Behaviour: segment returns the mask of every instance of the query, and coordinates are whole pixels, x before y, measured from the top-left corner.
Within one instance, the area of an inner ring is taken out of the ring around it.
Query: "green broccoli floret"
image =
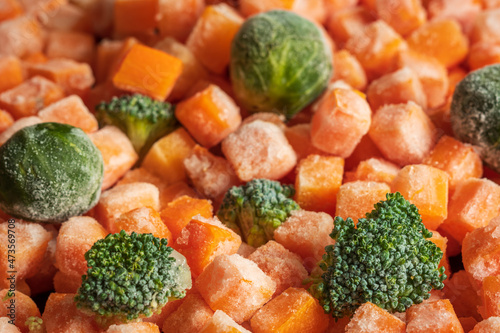
[[[42,318],[34,316],[28,318],[25,322],[25,327],[26,325],[30,333],[46,333],[46,329],[44,324]]]
[[[371,213],[367,213],[365,218],[359,219],[356,226],[351,218],[344,219],[335,217],[335,226],[330,236],[336,241],[334,245],[325,248],[326,253],[319,265],[323,273],[310,288],[311,293],[318,298],[326,313],[331,313],[332,317],[340,318],[352,315],[358,307],[367,302],[371,302],[391,312],[403,312],[413,304],[417,304],[428,298],[432,289],[443,289],[446,277],[443,267],[437,268],[443,254],[435,244],[428,240],[433,235],[422,223],[417,207],[405,200],[400,193],[388,193],[386,201],[378,202]]]
[[[157,140],[166,135],[175,129],[177,125],[177,121],[174,115],[174,108],[170,103],[157,101],[143,95],[135,94],[131,96],[125,95],[118,97],[113,97],[109,103],[102,102],[96,106],[96,115],[100,127],[107,125],[112,125],[117,127],[125,133],[131,141],[134,148],[139,155],[143,157]]]
[[[254,179],[241,186],[233,186],[224,196],[223,201],[217,213],[218,218],[229,227],[242,235],[245,241],[252,246],[257,247],[264,244],[273,238],[274,230],[282,224],[290,215],[291,211],[300,209],[299,205],[292,199],[295,191],[292,185],[281,185],[279,182],[266,179]]]
[[[96,242],[85,255],[88,267],[87,274],[82,276],[82,284],[75,297],[75,301],[78,308],[86,312],[96,314],[96,319],[103,324],[127,322],[142,317],[148,317],[159,311],[168,301],[183,298],[187,289],[191,288],[191,274],[184,257],[166,245],[168,240],[157,238],[150,234],[139,234],[132,232],[129,236],[123,229],[120,233],[110,234],[105,238]]]

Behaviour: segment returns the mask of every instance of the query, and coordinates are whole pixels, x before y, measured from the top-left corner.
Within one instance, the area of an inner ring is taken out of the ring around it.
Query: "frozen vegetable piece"
[[[179,307],[189,295],[188,291],[187,294],[185,298],[176,300],[169,301],[161,310],[162,311],[154,313],[151,317],[145,318],[142,319],[143,322],[148,322],[156,324],[157,326],[161,328],[162,327],[164,323],[166,318],[172,313],[178,309]]]
[[[196,287],[202,296],[209,305],[212,310],[222,310],[239,324],[251,318],[253,314],[269,300],[270,300],[276,288],[275,282],[263,272],[255,263],[236,254],[231,255],[223,255],[217,256],[214,260],[196,280]]]
[[[7,140],[2,140],[2,138],[1,134],[12,126],[14,122],[14,120],[10,113],[6,111],[0,109],[0,145]]]
[[[115,0],[113,14],[114,29],[115,33],[120,36],[129,34],[151,32],[156,26],[156,17],[158,13],[159,0]]]
[[[76,95],[71,95],[56,102],[39,111],[38,115],[43,122],[55,122],[62,123],[78,127],[87,133],[95,132],[98,128],[98,124],[96,118],[87,108],[80,97]]]
[[[27,127],[38,124],[42,122],[40,118],[35,116],[30,116],[32,117],[24,117],[19,119],[14,122],[0,134],[0,145],[2,145],[10,139],[15,133],[24,128]]]
[[[23,8],[18,0],[3,0],[2,2],[2,6],[0,10],[0,21],[3,21],[11,19],[20,15],[24,12]]]
[[[364,333],[379,332],[404,333],[406,327],[405,323],[395,316],[389,313],[371,302],[367,302],[362,305],[355,311],[354,315],[347,325],[345,333]]]
[[[204,328],[199,333],[250,333],[250,331],[239,325],[230,317],[224,312],[220,310],[217,310],[212,317],[207,323]]]
[[[455,20],[460,24],[463,31],[468,35],[469,35],[474,24],[482,10],[482,1],[470,0],[466,0],[458,2],[451,0],[429,0],[427,6],[427,10],[429,19],[436,20],[450,18]]]
[[[344,184],[340,187],[337,196],[335,215],[345,219],[349,217],[353,219],[356,223],[359,218],[364,218],[366,213],[372,210],[375,204],[386,199],[386,194],[391,192],[390,186],[388,184],[384,183],[365,181],[356,181]]]
[[[422,25],[426,20],[426,12],[420,0],[403,0],[396,2],[389,0],[375,0],[375,6],[376,12],[379,17],[386,22],[398,33],[404,37]]]
[[[416,305],[414,305],[407,310],[407,320],[406,333],[425,333],[430,331],[438,333],[464,333],[463,329],[456,315],[452,305],[449,300],[446,299],[442,300],[429,301]]]
[[[348,51],[344,49],[339,51],[334,54],[334,65],[335,71],[332,80],[343,80],[355,89],[362,91],[364,90],[367,84],[367,79],[366,74],[364,70],[358,60]]]
[[[294,150],[297,156],[297,160],[299,161],[305,158],[309,155],[314,154],[320,155],[323,154],[322,151],[312,145],[311,139],[310,128],[310,123],[302,123],[290,127],[286,127],[284,132],[287,139],[290,144]]]
[[[35,18],[28,15],[23,15],[13,19],[1,22],[0,27],[0,44],[2,47],[0,51],[0,55],[5,56],[13,55],[22,58],[33,53],[41,52],[44,45],[44,41],[42,27]]]
[[[456,272],[448,279],[444,281],[445,285],[443,290],[445,298],[449,299],[458,317],[471,316],[480,321],[482,318],[478,311],[478,306],[482,304],[480,297],[475,289],[475,287],[471,282],[468,274],[465,270],[461,270]]]
[[[84,3],[73,4],[62,1],[58,1],[61,6],[58,6],[56,11],[52,11],[50,15],[51,19],[43,22],[45,27],[49,30],[88,32],[92,31],[94,25],[97,26],[104,23],[104,20],[101,21],[101,16],[104,16],[104,10],[100,13],[96,13],[91,9],[86,7],[87,4],[91,6],[96,5],[99,7],[98,3],[92,1],[82,6],[86,8],[79,7]],[[95,18],[89,14],[89,10],[96,14]],[[106,1],[102,1],[102,5],[105,5]],[[27,0],[20,0],[25,1]]]
[[[381,158],[370,158],[359,163],[355,171],[354,178],[356,180],[364,181],[381,182],[391,185],[392,181],[397,175],[400,169],[398,166],[392,163]]]
[[[268,1],[250,0],[240,0],[240,11],[244,17],[249,17],[264,12],[275,9],[279,9],[293,11],[311,20],[322,23],[326,15],[323,1],[313,0],[304,1],[302,0],[272,0]]]
[[[134,232],[139,233],[149,233],[158,238],[165,238],[170,242],[172,242],[172,234],[163,222],[159,213],[154,209],[150,207],[139,207],[123,214],[115,221],[115,226],[117,230],[124,230],[128,233]]]
[[[443,236],[437,231],[432,231],[432,237],[428,239],[440,248],[443,254],[442,258],[439,264],[439,267],[444,267],[446,276],[450,277],[452,273],[451,270],[448,257],[447,248],[448,241],[447,237]]]
[[[13,325],[8,317],[0,317],[0,328],[2,332],[7,333],[23,333],[14,325]]]
[[[68,31],[53,31],[48,34],[47,43],[45,47],[45,54],[49,59],[58,58],[65,58],[74,60],[78,62],[84,62],[89,64],[93,63],[95,51],[95,41],[93,36],[87,33]]]
[[[500,317],[492,317],[478,323],[470,333],[496,333],[500,332]]]
[[[69,293],[73,294],[77,292],[81,285],[81,275],[76,275],[66,274],[60,271],[57,271],[53,278],[53,285],[55,292],[60,293]]]
[[[487,42],[480,42],[473,45],[470,50],[467,62],[471,71],[493,64],[500,63],[500,47],[498,44],[494,44]]]
[[[159,2],[159,12],[160,18],[158,21],[158,27],[160,35],[174,38],[181,43],[185,42],[194,26],[195,26],[205,7],[205,0],[190,0],[179,2],[176,0],[164,0]]]
[[[383,158],[382,154],[378,148],[368,134],[365,134],[357,145],[353,152],[345,161],[345,170],[352,170],[359,165],[359,163],[365,160],[372,158]]]
[[[376,19],[372,11],[369,10],[363,6],[345,6],[347,7],[333,11],[326,23],[327,30],[336,43],[343,44],[349,40],[353,36],[361,32],[362,30]],[[334,69],[337,71],[338,67]]]
[[[489,276],[484,279],[482,287],[481,292],[483,303],[481,314],[486,319],[492,317],[500,317],[500,276]]]
[[[11,295],[9,290],[4,289],[0,291],[0,317],[8,317],[22,333],[28,333],[28,326],[25,324],[29,317],[41,317],[40,312],[34,301],[28,296],[18,290],[14,291],[14,295]],[[4,333],[3,329],[1,333]]]
[[[500,31],[498,30],[499,26],[498,23],[500,19],[500,11],[498,8],[491,10],[486,10],[480,13],[477,17],[472,28],[470,36],[470,40],[473,45],[479,42],[488,42],[491,44],[497,44],[500,40]]]
[[[106,333],[160,333],[159,327],[153,323],[139,322],[137,323],[131,323],[115,325],[111,325],[106,331]]]
[[[8,90],[22,83],[23,81],[23,74],[21,65],[21,61],[15,56],[0,56],[0,73],[1,77],[0,84],[0,92]]]
[[[195,292],[189,294],[182,300],[182,304],[164,320],[162,333],[184,333],[199,332],[204,327],[214,314],[214,312],[203,299],[200,294]]]

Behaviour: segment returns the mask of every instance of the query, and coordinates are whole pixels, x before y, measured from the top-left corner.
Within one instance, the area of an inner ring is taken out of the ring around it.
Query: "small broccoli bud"
[[[46,329],[44,324],[42,318],[34,316],[32,316],[27,319],[25,323],[29,331],[29,333],[46,333]]]
[[[310,288],[311,293],[318,299],[326,312],[337,318],[353,315],[356,309],[364,303],[371,302],[391,312],[403,312],[413,304],[417,304],[428,298],[432,289],[443,289],[446,277],[443,267],[437,268],[444,253],[428,239],[433,235],[424,226],[416,206],[406,201],[400,193],[389,193],[386,200],[376,204],[374,210],[363,219],[359,219],[356,226],[351,218],[344,219],[336,216],[334,229],[330,236],[336,240],[335,245],[325,248],[326,253],[319,264],[322,274]]]
[[[273,238],[275,229],[279,227],[290,215],[292,211],[300,209],[299,205],[292,199],[295,192],[292,185],[281,185],[279,182],[266,179],[254,179],[241,186],[234,186],[224,196],[223,201],[217,213],[218,218],[226,225],[240,234],[248,244],[257,247],[264,244]]]
[[[82,284],[75,297],[75,301],[78,308],[97,315],[96,319],[102,323],[113,323],[126,322],[142,317],[148,317],[159,311],[170,300],[184,298],[187,289],[191,288],[191,276],[185,258],[167,245],[167,239],[159,239],[150,234],[138,234],[133,232],[129,235],[123,230],[117,234],[110,234],[105,238],[96,242],[85,255],[88,267],[87,275],[82,276]]]
[[[177,124],[174,113],[174,108],[171,104],[154,100],[146,96],[136,94],[132,96],[126,95],[119,97],[113,97],[109,103],[103,102],[96,106],[96,116],[99,122],[99,126],[112,125],[117,127],[126,134],[131,141],[134,148],[141,158],[147,153],[155,141],[171,132],[176,128]]]

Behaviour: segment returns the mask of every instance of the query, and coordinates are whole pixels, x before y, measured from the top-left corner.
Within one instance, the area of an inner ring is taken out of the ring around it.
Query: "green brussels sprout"
[[[51,223],[64,221],[73,216],[79,215],[87,211],[97,203],[100,195],[104,169],[104,163],[100,152],[85,133],[80,129],[69,125],[56,123],[42,123],[20,129],[5,144],[0,147],[0,208],[10,215],[30,221]]]
[[[450,113],[450,118],[454,134],[460,140],[474,145],[480,156],[487,165],[496,171],[500,173],[500,64],[485,67],[470,73],[457,85],[452,98]]]
[[[318,97],[327,86],[333,72],[332,55],[323,34],[315,24],[308,20],[291,12],[282,10],[273,10],[256,15],[245,21],[233,40],[231,50],[230,73],[234,92],[237,99],[249,112],[272,112],[285,115],[288,120]]]

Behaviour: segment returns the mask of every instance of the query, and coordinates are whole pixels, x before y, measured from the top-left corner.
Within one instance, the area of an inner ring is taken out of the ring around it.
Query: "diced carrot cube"
[[[124,213],[140,207],[151,207],[157,211],[159,208],[159,191],[154,185],[147,183],[132,183],[113,187],[113,188],[102,193],[99,201],[95,208],[95,218],[103,225],[106,230],[112,233],[116,233],[120,231],[116,225],[116,220]]]
[[[84,96],[82,98],[86,106],[91,110],[95,110],[98,104],[104,101],[110,101],[114,97],[121,96],[127,93],[116,88],[111,82],[107,81],[99,84],[94,87]]]
[[[467,34],[470,32],[475,22],[478,15],[481,11],[481,0],[464,0],[457,2],[453,0],[430,0],[427,6],[428,15],[430,20],[449,19],[454,19],[460,24],[463,31]]]
[[[89,133],[94,132],[98,130],[98,123],[95,117],[84,104],[80,97],[76,95],[72,95],[56,102],[41,110],[38,115],[43,122],[55,122],[67,124],[81,128],[84,132]]]
[[[159,13],[161,18],[158,22],[158,26],[160,33],[160,35],[173,37],[180,42],[184,43],[192,30],[203,11],[205,6],[205,1],[201,0],[186,0],[179,2],[176,0],[162,0],[159,4]]]
[[[1,110],[0,111],[0,134],[2,133],[10,127],[11,127],[14,122],[14,120],[12,116],[7,111]]]
[[[485,9],[492,9],[500,7],[500,1],[498,0],[481,0],[480,2]]]
[[[102,190],[106,190],[114,184],[135,164],[138,159],[138,156],[127,136],[117,128],[113,126],[107,126],[89,135],[92,141],[100,151],[102,155],[104,163],[104,177],[102,186]]]
[[[367,26],[375,20],[375,18],[372,12],[361,6],[356,6],[350,7],[351,6],[333,11],[326,24],[327,30],[336,43],[341,44],[346,42],[355,35],[360,33]]]
[[[474,328],[473,330],[468,333],[499,333],[500,331],[500,318],[498,317],[492,317],[478,323]]]
[[[274,237],[276,241],[292,252],[301,256],[305,267],[310,271],[315,268],[325,252],[325,247],[333,244],[334,240],[329,236],[334,227],[333,218],[328,214],[300,210],[292,212],[290,217],[280,226],[274,231]]]
[[[160,333],[160,329],[156,324],[147,322],[131,322],[133,323],[117,324],[111,325],[106,331],[106,333]]]
[[[238,107],[232,99],[221,89],[215,85],[211,85],[191,98],[185,100],[178,104],[175,110],[176,117],[199,143],[208,148],[216,145],[222,141],[228,135],[236,130],[239,126],[241,122],[241,118]]]
[[[23,7],[26,13],[34,17],[36,17],[42,22],[46,20],[64,4],[68,2],[65,0],[19,0]]]
[[[133,46],[139,43],[138,39],[131,37],[124,39],[121,43],[121,47],[119,51],[115,54],[114,53],[109,57],[115,58],[111,62],[109,68],[107,69],[108,75],[108,79],[111,81],[114,76],[120,68],[125,58],[128,54]]]
[[[251,333],[250,331],[239,325],[230,317],[224,312],[220,310],[217,310],[212,317],[207,323],[204,328],[199,333]]]
[[[84,4],[80,2],[78,5],[71,3],[64,3],[65,1],[58,0],[62,5],[55,11],[51,13],[50,20],[44,20],[44,26],[51,31],[72,31],[85,32],[89,33],[93,31],[93,26],[95,25],[99,15],[91,16],[91,14],[96,14],[95,12],[78,6]]]
[[[22,83],[23,81],[23,75],[22,68],[20,60],[16,57],[12,56],[0,56],[0,92],[3,92],[12,88]]]
[[[172,300],[168,301],[166,305],[163,306],[160,313],[156,312],[151,317],[143,318],[142,321],[145,322],[149,322],[154,323],[159,327],[163,327],[166,318],[180,307],[180,306],[185,300],[187,296],[185,298],[181,299]],[[171,323],[171,321],[168,322]]]
[[[136,93],[139,93],[147,95],[158,100],[163,100],[169,95],[182,71],[182,61],[164,52],[138,44],[132,46],[122,62],[119,68],[112,78],[113,83],[117,88]]]
[[[93,317],[78,310],[74,301],[75,294],[51,293],[46,303],[44,312],[42,316],[47,332],[56,333],[76,332],[97,333],[101,331],[93,319]]]
[[[358,0],[324,0],[326,11],[330,14],[342,9],[356,6],[358,4]]]
[[[92,71],[89,65],[85,63],[79,63],[69,59],[52,59],[45,63],[34,65],[27,70],[30,77],[37,75],[42,76],[60,85],[67,94],[76,94],[80,96],[85,95],[94,83],[94,79]]]
[[[500,45],[487,42],[480,42],[473,45],[470,49],[468,59],[468,63],[470,70],[475,70],[486,66],[495,64],[500,63]]]
[[[406,44],[402,37],[381,19],[370,24],[364,29],[351,36],[345,45],[345,48],[359,60],[365,71],[369,80],[373,79],[390,72],[396,67],[396,63],[399,53],[407,48]]]
[[[217,256],[196,280],[196,287],[204,299],[209,305],[212,310],[222,310],[238,323],[240,324],[251,318],[253,314],[269,300],[270,300],[275,290],[276,286],[275,282],[263,272],[255,263],[236,254],[230,255],[225,254]]]
[[[104,39],[97,45],[95,62],[94,71],[97,84],[98,83],[104,82],[109,76],[110,69],[114,63],[116,59],[120,53],[125,42],[123,41]]]
[[[0,107],[8,111],[16,119],[36,115],[38,111],[64,97],[64,93],[58,85],[40,76],[35,76],[21,84],[0,94]]]
[[[253,332],[258,333],[285,332],[321,332],[325,331],[329,324],[329,318],[317,300],[304,289],[300,288],[289,288],[265,305],[255,313],[251,320],[251,325]]]
[[[160,206],[163,210],[170,203],[179,198],[183,196],[187,196],[193,198],[200,198],[200,195],[190,186],[184,181],[180,181],[165,187],[164,189],[160,188]]]
[[[91,64],[93,60],[95,51],[95,44],[94,37],[88,33],[74,32],[54,31],[49,34],[45,51],[48,58],[66,58],[74,60],[78,62],[83,62]]]
[[[406,313],[407,319],[406,333],[420,333],[429,332],[430,324],[431,326],[432,332],[441,333],[464,333],[463,329],[449,300],[443,299],[444,300],[429,301],[414,305],[408,309]]]
[[[447,218],[448,190],[448,176],[446,172],[430,166],[424,165],[409,165],[402,168],[394,180],[392,186],[392,191],[401,193],[405,199],[409,201],[417,207],[422,218],[422,221],[427,228],[431,230],[436,230],[441,223]]]
[[[243,16],[248,17],[256,14],[274,9],[292,10],[296,0],[274,0],[262,2],[263,1],[249,0],[240,0],[240,11]]]
[[[0,55],[5,56],[13,55],[22,58],[32,53],[42,52],[44,43],[42,29],[40,25],[36,19],[28,16],[20,16],[13,19],[5,21],[0,24],[0,44],[2,47],[0,50]]]
[[[369,135],[365,134],[357,145],[353,152],[349,157],[345,159],[345,170],[352,170],[356,168],[361,162],[371,158],[383,158],[382,154]]]
[[[440,227],[445,230],[461,244],[467,233],[477,228],[484,227],[495,217],[500,214],[500,186],[487,179],[470,178],[458,183],[455,191],[450,199],[448,211],[449,211],[448,217]]]
[[[449,136],[445,135],[440,138],[440,139],[429,155],[424,158],[423,163],[437,168],[447,172],[449,176],[449,182],[450,190],[453,191],[458,183],[470,178],[478,178],[482,176],[483,171],[481,159],[471,146],[463,143]]]
[[[244,20],[233,8],[223,3],[217,5],[207,6],[190,34],[186,43],[187,46],[204,66],[214,73],[222,74],[229,63],[231,42]]]
[[[25,127],[31,126],[42,122],[41,119],[35,116],[31,116],[33,117],[27,117],[21,118],[17,120],[9,127],[0,134],[0,146],[4,144],[14,133],[21,129]]]
[[[395,316],[391,314],[374,304],[369,302],[362,304],[356,311],[354,315],[346,327],[346,333],[370,333],[374,332],[395,333],[404,333],[406,327],[405,323]]]
[[[392,181],[397,175],[400,169],[398,166],[392,163],[381,158],[370,158],[359,163],[356,169],[354,176],[354,180],[365,181],[378,182],[382,182],[391,185]]]
[[[290,144],[295,152],[297,156],[297,160],[299,161],[311,154],[315,154],[319,155],[323,154],[322,151],[312,145],[311,139],[310,128],[310,124],[303,123],[305,124],[298,124],[290,127],[286,127],[284,132],[287,139]]]
[[[356,181],[343,184],[338,190],[335,216],[339,216],[345,219],[349,217],[353,219],[356,223],[359,218],[364,218],[366,214],[370,212],[374,209],[374,205],[380,201],[385,200],[386,196],[391,190],[388,184],[384,183],[365,181]]]
[[[413,70],[408,67],[404,67],[396,71],[385,75],[371,82],[367,91],[367,98],[372,109],[376,111],[381,107],[388,104],[395,104],[406,103],[410,101],[414,102],[420,106],[425,110],[427,107],[427,99],[421,82],[418,76]]]
[[[241,243],[241,237],[221,223],[218,219],[214,218],[207,219],[197,214],[182,230],[180,234],[175,240],[172,247],[185,256],[193,277],[198,277],[211,262],[218,256],[225,254],[232,254],[236,253]]]
[[[18,0],[2,0],[0,3],[0,21],[5,21],[16,17],[20,15],[24,12],[23,8],[19,2]]]
[[[482,300],[483,298],[482,316],[486,319],[492,317],[500,317],[500,276],[489,276],[484,279],[482,287]]]
[[[183,163],[184,159],[189,155],[196,144],[184,128],[179,128],[159,140],[154,144],[146,155],[142,163],[142,167],[154,174],[158,176],[168,184],[172,184],[176,182],[186,180],[186,174]]]
[[[449,70],[448,73],[448,78],[449,84],[448,95],[446,96],[450,97],[453,95],[456,85],[469,73],[460,67],[456,67],[454,68]]]
[[[440,248],[443,253],[442,259],[441,260],[438,266],[440,267],[444,267],[445,269],[445,275],[446,273],[448,279],[450,278],[452,273],[451,271],[450,264],[448,258],[447,251],[447,247],[448,239],[440,234],[438,231],[432,231],[432,237],[428,239],[429,241],[433,242],[436,246]]]
[[[78,289],[80,288],[82,283],[81,279],[81,275],[67,274],[60,271],[57,271],[53,278],[53,285],[55,292],[60,293],[77,293]]]
[[[317,211],[324,211],[334,216],[337,193],[342,183],[342,179],[344,168],[344,161],[341,157],[331,156],[310,155],[299,163],[295,183],[296,192],[295,199],[302,209]]]
[[[179,307],[166,318],[164,322],[162,332],[165,333],[182,333],[199,332],[207,323],[214,314],[214,312],[203,299],[199,293],[189,293],[182,301]]]
[[[404,104],[395,104],[383,106],[373,116],[372,123],[369,133],[370,137],[380,150],[385,158],[402,166],[409,164],[421,163],[426,155],[428,155],[435,144],[436,138],[436,132],[435,127],[429,118],[425,113],[420,106],[412,102]]]
[[[334,54],[334,66],[335,70],[332,79],[334,81],[339,80],[343,80],[355,89],[362,91],[364,90],[367,84],[367,78],[363,68],[357,59],[345,49]]]
[[[471,44],[475,44],[481,42],[487,42],[491,45],[498,44],[500,41],[500,32],[499,28],[500,16],[500,9],[494,9],[492,10],[487,10],[482,12],[477,16],[470,34],[470,38]]]
[[[481,299],[471,283],[468,273],[464,270],[460,270],[444,281],[445,286],[443,290],[445,298],[450,300],[458,317],[471,316],[478,320],[482,319],[478,312],[478,307],[481,303]]]
[[[21,333],[21,332],[15,325],[11,324],[11,319],[6,316],[2,317],[0,317],[0,330],[4,333]]]
[[[159,213],[154,209],[150,207],[139,207],[123,214],[115,221],[116,230],[124,230],[128,233],[134,232],[139,233],[150,233],[159,238],[166,238],[170,242],[172,242],[172,235],[168,228],[166,227],[161,218]]]
[[[431,21],[426,23],[412,33],[407,39],[408,45],[411,49],[419,53],[429,56],[434,57],[446,67],[450,68],[462,62],[468,54],[468,40],[461,30],[461,28],[455,20],[449,19]]]
[[[406,0],[395,2],[392,0],[376,0],[376,12],[379,18],[386,22],[398,33],[404,37],[422,25],[426,20],[426,12],[420,0]]]
[[[4,289],[0,291],[0,317],[8,317],[15,325],[21,332],[29,332],[29,328],[25,323],[29,317],[41,317],[40,311],[34,301],[28,296],[18,290],[15,291],[13,296],[9,298],[10,294],[8,289]],[[12,311],[12,304],[14,304],[14,311]],[[4,333],[3,329],[1,333]]]
[[[129,34],[151,31],[156,27],[156,17],[158,13],[159,0],[114,0],[114,31],[118,36]]]

